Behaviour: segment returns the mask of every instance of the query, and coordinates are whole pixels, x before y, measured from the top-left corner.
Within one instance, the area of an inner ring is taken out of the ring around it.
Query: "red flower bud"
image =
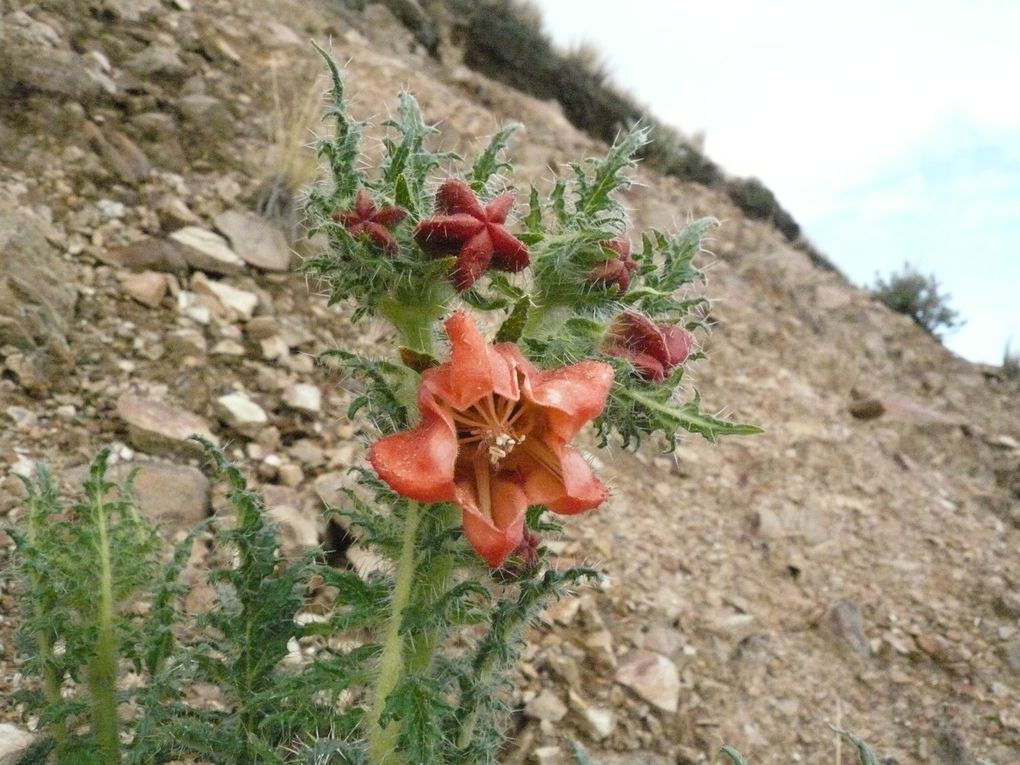
[[[657,324],[643,314],[627,311],[617,317],[610,328],[603,349],[606,353],[628,360],[642,378],[657,382],[663,381],[674,369],[685,361],[694,347],[694,336],[679,325]]]
[[[504,225],[513,203],[513,195],[508,192],[498,196],[486,205],[482,204],[464,180],[450,179],[444,182],[437,193],[436,216],[421,222],[414,231],[414,238],[426,253],[434,257],[456,255],[457,260],[451,275],[451,280],[458,291],[468,290],[489,267],[510,272],[518,272],[529,265],[530,258],[527,246],[509,233]]]
[[[497,578],[506,582],[510,582],[518,580],[534,571],[540,561],[539,547],[542,541],[540,536],[525,528],[521,542],[510,554],[502,566],[494,571]]]
[[[353,210],[334,213],[333,218],[341,224],[352,236],[357,237],[365,233],[376,246],[390,253],[395,253],[398,248],[397,242],[388,229],[396,225],[406,216],[407,212],[400,207],[391,207],[377,208],[369,192],[365,189],[360,189]]]
[[[626,237],[617,237],[604,243],[604,246],[614,252],[616,255],[592,268],[587,281],[592,284],[605,287],[616,285],[621,293],[626,292],[630,285],[631,273],[637,269],[638,264],[631,256],[631,243]]]

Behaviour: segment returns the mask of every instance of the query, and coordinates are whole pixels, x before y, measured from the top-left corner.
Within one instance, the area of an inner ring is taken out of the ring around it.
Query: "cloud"
[[[1009,336],[1020,338],[1020,312],[1015,307],[1015,285],[1020,282],[1020,215],[1020,160],[1014,148],[1020,144],[1020,129],[993,128],[977,125],[959,114],[939,125],[914,146],[877,171],[874,177],[845,189],[829,199],[824,213],[803,222],[808,235],[854,280],[870,284],[875,273],[897,270],[908,260],[925,273],[934,273],[968,324],[963,330],[947,339],[947,346],[971,359],[998,364]]]

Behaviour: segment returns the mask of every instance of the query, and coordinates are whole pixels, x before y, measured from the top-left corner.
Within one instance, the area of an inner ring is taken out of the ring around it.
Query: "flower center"
[[[462,446],[473,445],[477,454],[486,454],[489,462],[494,467],[511,454],[516,447],[525,441],[530,430],[530,418],[522,418],[526,411],[521,401],[516,401],[494,394],[489,394],[464,411],[454,411],[453,416],[457,429],[458,443]]]

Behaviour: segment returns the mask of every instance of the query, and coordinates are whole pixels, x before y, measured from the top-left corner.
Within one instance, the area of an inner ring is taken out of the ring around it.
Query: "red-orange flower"
[[[631,362],[639,376],[654,382],[661,382],[678,366],[684,363],[694,347],[694,337],[689,331],[677,325],[657,324],[643,314],[627,310],[617,317],[610,328],[604,347],[606,353],[626,359]]]
[[[457,261],[450,278],[458,291],[468,290],[489,266],[516,273],[529,265],[530,257],[526,245],[509,233],[504,225],[513,203],[513,194],[508,192],[498,196],[483,206],[469,186],[462,180],[450,179],[443,183],[437,194],[436,211],[441,214],[421,222],[414,231],[414,238],[427,253],[434,256],[457,255]]]
[[[351,211],[334,213],[334,218],[344,226],[352,236],[357,237],[365,233],[377,247],[394,254],[399,246],[389,230],[405,218],[407,211],[398,207],[384,207],[378,210],[370,193],[365,189],[360,189],[355,202],[355,206]]]
[[[606,489],[582,456],[567,445],[582,426],[602,411],[613,379],[612,366],[591,360],[560,369],[541,371],[524,358],[513,343],[489,345],[471,319],[458,311],[445,322],[452,349],[450,362],[424,371],[417,398],[422,421],[416,428],[383,438],[372,447],[370,460],[378,475],[398,494],[423,502],[454,502],[462,506],[464,533],[473,547],[492,567],[498,567],[524,539],[524,519],[528,505],[540,504],[559,514],[572,514],[596,507],[606,499]]]

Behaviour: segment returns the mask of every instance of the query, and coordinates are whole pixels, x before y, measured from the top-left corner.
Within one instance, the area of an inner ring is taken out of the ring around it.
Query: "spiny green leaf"
[[[578,741],[571,739],[570,742],[572,753],[577,765],[595,765],[582,745]]]
[[[522,127],[519,123],[510,123],[505,126],[491,138],[487,148],[476,158],[469,176],[469,184],[476,193],[481,193],[492,176],[504,170],[512,169],[510,164],[499,157],[507,150],[511,136]]]
[[[868,745],[856,735],[848,731],[829,724],[829,728],[834,732],[846,739],[855,749],[858,759],[860,765],[879,765],[878,759],[874,753]]]
[[[533,305],[530,297],[526,296],[516,302],[512,310],[500,327],[494,339],[496,343],[507,342],[516,342],[520,337],[526,324],[529,312]]]
[[[669,378],[659,383],[647,383],[639,379],[628,363],[616,357],[605,357],[605,361],[616,367],[616,376],[605,408],[595,422],[600,445],[604,446],[615,431],[624,447],[637,447],[644,436],[661,432],[668,444],[667,452],[675,450],[679,431],[696,433],[713,442],[722,436],[753,435],[763,431],[757,426],[735,422],[707,414],[701,410],[700,399],[696,394],[694,400],[681,404],[675,403],[675,393],[684,375],[684,367],[678,367]]]
[[[327,623],[310,622],[303,629],[304,634],[330,634],[335,631],[342,631],[375,623],[385,611],[390,593],[389,583],[381,579],[364,580],[354,572],[337,570],[329,567],[319,567],[315,570],[322,579],[324,584],[337,590],[335,599],[336,611]]]
[[[719,752],[728,758],[732,765],[746,765],[746,762],[740,753],[735,749],[729,746],[722,746]]]
[[[450,707],[431,678],[406,675],[388,697],[383,713],[380,718],[380,725],[386,725],[395,721],[400,723],[400,733],[398,737],[398,748],[405,753],[409,761],[415,763],[432,763],[440,761],[435,755],[443,742],[438,733],[441,729],[439,721],[450,712]]]
[[[576,178],[577,192],[574,209],[579,217],[593,221],[597,219],[620,219],[622,209],[612,196],[613,192],[629,187],[631,181],[621,174],[622,170],[635,166],[637,151],[648,142],[650,137],[650,128],[639,124],[617,136],[606,157],[601,160],[587,163],[591,165],[591,173],[585,165],[577,164],[573,166]]]
[[[334,139],[321,141],[319,145],[319,154],[326,157],[329,162],[333,177],[334,189],[329,196],[333,207],[337,203],[343,203],[352,199],[360,184],[360,173],[358,169],[362,124],[354,120],[348,114],[344,83],[338,66],[330,54],[313,42],[313,46],[323,59],[329,69],[331,82],[331,105],[326,111],[326,116],[335,119]],[[323,217],[328,217],[328,212],[323,210]]]
[[[542,234],[542,219],[541,204],[539,200],[538,190],[532,185],[530,189],[529,204],[529,212],[522,222],[528,232],[534,234]]]
[[[399,94],[398,119],[384,122],[384,126],[394,131],[399,138],[398,142],[388,138],[383,141],[386,152],[380,167],[384,191],[391,193],[400,183],[403,187],[398,197],[414,218],[421,218],[428,206],[426,187],[429,173],[444,161],[451,158],[452,154],[431,152],[425,145],[426,139],[437,132],[434,127],[425,123],[417,101],[407,90]]]
[[[385,360],[366,359],[344,350],[336,349],[320,353],[318,359],[334,358],[340,360],[345,371],[364,384],[363,392],[353,400],[348,409],[347,416],[353,419],[358,412],[364,408],[373,424],[386,434],[406,428],[408,421],[408,410],[396,395],[403,387],[417,387],[418,375],[405,366]]]

